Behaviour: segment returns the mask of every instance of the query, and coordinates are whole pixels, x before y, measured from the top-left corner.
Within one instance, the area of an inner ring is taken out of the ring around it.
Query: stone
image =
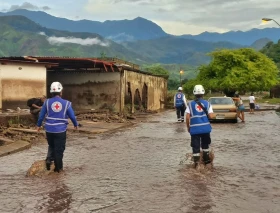
[[[127,119],[134,120],[137,118],[135,116],[131,116],[127,115]]]
[[[92,136],[88,136],[88,139],[96,139],[98,137]]]
[[[4,134],[8,136],[13,136],[17,135],[17,133],[8,129],[9,130],[6,130]]]
[[[27,177],[35,176],[40,177],[44,176],[49,175],[52,173],[54,173],[54,163],[52,162],[50,170],[47,170],[46,168],[46,164],[45,160],[38,160],[40,161],[35,161],[28,170],[26,174]]]

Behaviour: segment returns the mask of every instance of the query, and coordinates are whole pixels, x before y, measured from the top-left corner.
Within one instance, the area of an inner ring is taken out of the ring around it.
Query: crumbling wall
[[[47,82],[48,88],[52,82],[57,81],[61,82],[63,86],[63,98],[64,98],[72,102],[73,108],[76,110],[104,109],[108,109],[114,111],[118,111],[120,108],[120,72],[105,72],[99,73],[91,72],[69,71],[48,71],[47,76]]]
[[[1,80],[0,87],[0,101],[0,108],[5,109],[14,109],[14,110],[18,107],[24,109],[28,108],[26,104],[27,100],[34,97],[41,97],[42,95],[46,95],[46,69],[44,65],[22,64],[14,63],[10,62],[7,64],[0,64],[0,76]]]
[[[126,104],[131,104],[131,111],[133,112],[138,109],[149,110],[156,110],[163,109],[165,106],[167,94],[167,79],[162,77],[154,76],[143,73],[139,73],[125,70],[123,76],[125,83],[123,88],[123,92],[126,98]],[[128,100],[131,100],[131,103],[128,103]]]

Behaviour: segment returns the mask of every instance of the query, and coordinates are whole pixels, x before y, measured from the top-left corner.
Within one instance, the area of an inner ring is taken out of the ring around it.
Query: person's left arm
[[[44,103],[41,109],[37,123],[37,130],[39,131],[43,121],[47,112],[47,108],[45,103]]]
[[[209,102],[208,116],[209,119],[213,119],[213,109],[211,104]]]

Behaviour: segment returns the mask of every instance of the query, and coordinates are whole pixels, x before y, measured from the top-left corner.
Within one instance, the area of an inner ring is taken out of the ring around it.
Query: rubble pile
[[[120,115],[119,113],[103,112],[104,113],[98,112],[91,112],[93,113],[88,113],[78,114],[77,116],[77,120],[90,120],[94,122],[99,122],[116,123],[126,123],[130,122],[129,119],[133,119],[133,117],[132,116],[124,115]]]
[[[20,141],[18,140],[25,141],[31,143],[32,143],[36,142],[45,138],[43,134],[42,133],[40,134],[36,132],[36,130],[30,128],[32,127],[26,127],[22,125],[12,125],[8,127],[2,126],[0,126],[0,138],[13,141]],[[4,143],[1,145],[5,145]]]

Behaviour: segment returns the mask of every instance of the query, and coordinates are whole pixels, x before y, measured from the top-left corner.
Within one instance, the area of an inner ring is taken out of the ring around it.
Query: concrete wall
[[[55,81],[61,82],[63,86],[63,98],[64,98],[72,102],[74,110],[78,110],[99,109],[109,108],[118,111],[120,108],[120,72],[108,72],[97,73],[91,72],[69,71],[47,71],[47,84],[49,89],[51,83]]]
[[[167,95],[167,79],[160,77],[125,70],[123,77],[123,86],[122,91],[125,96],[124,101],[123,99],[122,105],[124,105],[131,99],[132,108],[132,112],[136,111],[135,110],[135,104],[139,107],[139,103],[138,99],[140,98],[140,102],[142,103],[142,107],[148,110],[156,110],[165,108],[165,103]],[[130,91],[128,90],[130,86]]]
[[[22,63],[22,64],[10,62],[4,65],[0,64],[0,80],[1,78],[0,87],[0,104],[0,109],[15,109],[18,107],[27,109],[26,103],[29,98],[37,97],[41,97],[42,95],[46,95],[46,69],[44,65],[37,65]]]

